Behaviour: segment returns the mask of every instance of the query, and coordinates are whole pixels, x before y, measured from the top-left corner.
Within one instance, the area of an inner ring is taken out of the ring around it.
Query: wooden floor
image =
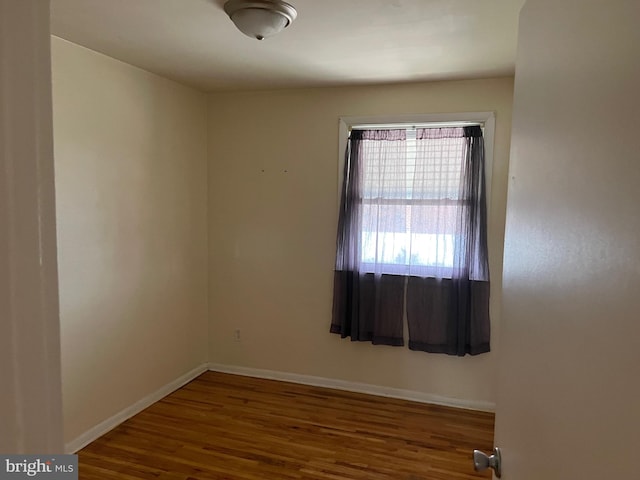
[[[472,470],[471,452],[476,447],[490,452],[493,442],[493,414],[454,409],[341,391],[211,372],[207,373],[132,418],[79,452],[80,479],[92,480],[129,479],[183,480],[206,479],[310,479],[335,479],[454,480],[491,478],[489,474],[477,474]]]

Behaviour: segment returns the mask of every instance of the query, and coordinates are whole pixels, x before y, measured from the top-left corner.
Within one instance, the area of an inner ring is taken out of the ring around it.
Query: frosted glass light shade
[[[280,32],[285,28],[296,18],[297,12],[292,6],[284,2],[276,0],[246,1],[248,0],[229,0],[224,6],[225,11],[239,30],[247,36],[260,40],[276,34]]]
[[[232,21],[241,32],[250,37],[256,38],[260,40],[276,34],[283,30],[289,23],[287,18],[279,14],[263,9],[255,9],[251,8],[238,11],[231,16]]]

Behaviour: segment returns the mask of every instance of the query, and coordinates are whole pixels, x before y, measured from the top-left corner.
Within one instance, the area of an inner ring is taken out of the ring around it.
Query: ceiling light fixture
[[[260,40],[279,33],[293,22],[297,15],[295,8],[291,5],[283,1],[277,0],[258,0],[254,1],[242,0],[229,0],[224,5],[224,9],[239,30],[247,36]]]

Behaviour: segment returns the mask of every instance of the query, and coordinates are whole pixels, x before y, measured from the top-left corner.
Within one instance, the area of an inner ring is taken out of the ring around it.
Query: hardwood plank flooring
[[[86,480],[124,479],[187,480],[221,479],[236,480],[349,480],[372,479],[417,480],[471,480],[491,477],[489,473],[474,473],[470,454],[475,447],[490,452],[493,444],[493,414],[437,406],[316,387],[211,372],[207,372],[79,451],[79,478]]]

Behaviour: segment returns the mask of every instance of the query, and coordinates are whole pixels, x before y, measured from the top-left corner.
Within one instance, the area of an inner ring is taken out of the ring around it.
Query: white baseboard
[[[209,364],[202,364],[169,383],[109,418],[100,423],[71,441],[65,444],[65,453],[74,453],[87,445],[125,421],[163,398],[186,384],[209,369]]]
[[[473,410],[491,412],[495,412],[495,403],[486,401],[468,400],[425,393],[416,391],[380,386],[370,384],[333,379],[279,371],[275,371],[212,363],[208,367],[212,371],[275,380],[322,387],[394,398],[444,406]]]

